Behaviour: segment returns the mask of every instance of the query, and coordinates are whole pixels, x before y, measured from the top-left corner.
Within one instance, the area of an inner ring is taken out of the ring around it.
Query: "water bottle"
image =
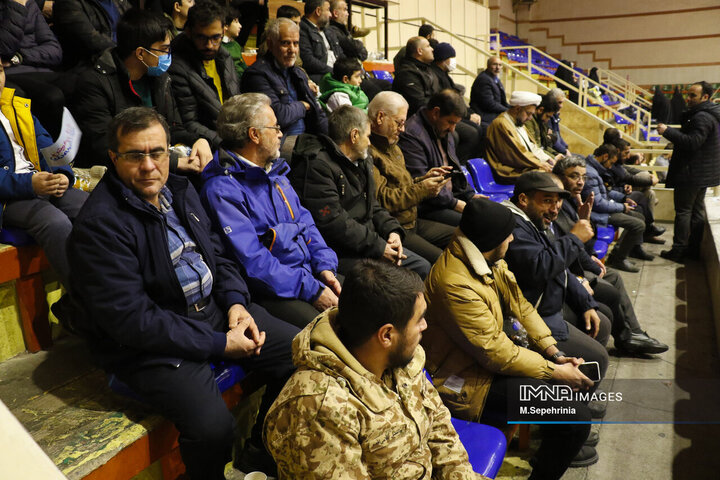
[[[513,333],[511,339],[517,345],[525,348],[529,348],[529,344],[528,335],[526,330],[523,326],[517,319],[513,319],[512,327]]]

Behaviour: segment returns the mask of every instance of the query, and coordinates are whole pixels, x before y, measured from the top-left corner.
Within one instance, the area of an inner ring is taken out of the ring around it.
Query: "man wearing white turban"
[[[524,126],[527,121],[534,115],[536,107],[541,102],[541,97],[534,93],[523,91],[513,91],[509,102],[510,108],[498,116],[490,125],[487,131],[486,146],[486,154],[487,160],[499,178],[507,182],[514,183],[515,179],[522,174],[529,171],[537,170],[550,172],[556,159],[550,156],[531,140]]]

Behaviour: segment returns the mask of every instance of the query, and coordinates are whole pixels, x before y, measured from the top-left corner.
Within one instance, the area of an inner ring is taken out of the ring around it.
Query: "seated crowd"
[[[643,331],[618,270],[639,271],[629,257],[650,261],[642,242],[663,243],[653,217],[655,177],[627,166],[630,146],[614,128],[587,159],[569,151],[558,126],[565,93],[555,88],[543,96],[518,90],[507,96],[501,81],[502,60],[492,56],[471,87],[469,104],[449,73],[456,68],[454,47],[436,41],[425,24],[399,55],[393,86],[364,74],[367,52],[357,30],[348,29],[348,6],[345,0],[306,0],[303,14],[289,6],[264,27],[262,52],[249,68],[242,58],[244,15],[212,0],[165,0],[143,11],[125,1],[55,0],[49,28],[34,0],[14,0],[0,4],[0,121],[6,134],[0,140],[2,224],[26,230],[40,244],[68,292],[68,311],[102,367],[119,378],[180,430],[180,451],[190,479],[221,479],[231,457],[234,423],[213,380],[210,362],[226,359],[263,373],[267,384],[256,423],[235,466],[288,478],[432,478],[459,479],[476,478],[450,417],[508,428],[508,395],[522,385],[558,383],[593,392],[598,386],[578,369],[583,361],[596,361],[603,376],[608,364],[607,341],[628,354],[660,354],[669,348]],[[568,424],[542,426],[531,479],[559,479],[568,467],[596,463],[598,438],[587,423],[605,413],[597,404],[576,401]],[[65,105],[73,113],[84,135],[74,167],[107,166],[107,172],[90,195],[73,188],[72,168],[47,164],[41,152],[58,134]],[[461,171],[467,159],[485,156],[498,180],[515,185],[512,199],[496,204],[474,190]],[[598,225],[624,229],[605,264],[592,254]],[[513,318],[528,332],[526,344],[512,336]]]

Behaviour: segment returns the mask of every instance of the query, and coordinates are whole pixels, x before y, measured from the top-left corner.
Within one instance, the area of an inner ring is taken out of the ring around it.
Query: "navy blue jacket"
[[[315,83],[319,84],[325,74],[332,72],[332,68],[327,65],[328,51],[322,38],[320,30],[305,17],[302,17],[300,24],[300,57],[303,63],[303,68]],[[323,31],[330,47],[335,55],[336,59],[341,58],[344,54],[339,42],[335,35],[335,31],[326,27]]]
[[[574,225],[579,219],[575,205],[572,199],[565,199],[563,203],[557,219],[553,222],[552,227],[556,238],[568,235]],[[591,255],[588,253],[587,246],[579,253],[577,261],[570,265],[569,269],[575,274],[580,276],[584,276],[584,271],[589,271],[596,275],[601,274],[601,269],[599,265],[592,260]],[[587,242],[594,244],[594,238]]]
[[[80,328],[101,365],[111,371],[121,368],[155,364],[177,365],[183,358],[199,361],[223,355],[227,339],[221,329],[227,325],[216,325],[188,318],[186,300],[172,264],[168,248],[167,231],[163,215],[153,206],[139,198],[121,182],[112,166],[89,197],[75,221],[68,243],[68,254],[72,268],[71,281],[73,297],[83,305],[84,315],[80,315]],[[223,313],[235,304],[249,305],[250,299],[246,284],[234,262],[224,257],[221,240],[211,232],[211,223],[202,206],[199,197],[186,178],[170,175],[166,184],[173,195],[173,207],[183,225],[195,242],[214,279],[212,295]]]
[[[494,77],[489,71],[485,70],[476,77],[471,88],[470,108],[481,117],[481,121],[483,125],[488,125],[501,113],[505,111],[509,108],[504,88],[501,81],[496,82]]]
[[[258,166],[251,166],[241,160],[233,153],[220,149],[213,160],[204,170],[202,176],[205,182],[201,192],[202,200],[212,218],[217,231],[238,263],[243,266],[252,286],[264,294],[282,298],[299,299],[309,303],[317,299],[326,286],[314,277],[324,270],[336,271],[338,262],[335,252],[328,247],[317,228],[310,212],[302,206],[286,175],[290,169],[283,159],[276,160],[268,173]]]
[[[23,6],[16,2],[10,1],[4,1],[0,6],[0,57],[4,60],[9,60],[13,55],[18,54],[22,57],[21,65],[6,67],[6,74],[25,73],[41,70],[49,71],[49,69],[60,65],[63,53],[58,41],[45,20],[36,2],[28,2]]]
[[[580,316],[587,310],[597,308],[598,305],[585,289],[575,275],[568,270],[569,266],[576,261],[584,247],[576,236],[568,235],[557,238],[553,243],[545,234],[540,232],[522,211],[508,200],[503,204],[510,208],[516,216],[516,223],[513,232],[514,240],[510,243],[505,259],[511,271],[515,274],[518,284],[527,300],[534,305],[547,324],[556,340],[563,340],[567,338],[568,327],[562,316],[563,303],[567,303],[570,308]]]
[[[303,70],[295,66],[289,69],[290,79],[297,92],[298,97],[297,101],[292,99],[281,73],[271,53],[267,53],[265,56],[258,58],[256,62],[245,71],[241,80],[241,89],[242,93],[253,92],[263,93],[271,99],[271,104],[279,125],[285,130],[299,120],[305,118],[305,133],[320,134],[327,134],[327,117],[308,84],[308,78]],[[306,101],[311,105],[311,109],[307,112],[301,101]]]
[[[609,216],[614,213],[623,213],[625,209],[624,203],[625,199],[625,194],[616,190],[608,190],[605,185],[603,175],[607,174],[607,169],[598,162],[593,155],[589,155],[586,159],[586,171],[587,179],[582,192],[582,197],[584,201],[590,193],[594,193],[594,201],[591,216],[593,222],[604,226],[608,224]]]
[[[556,140],[552,147],[558,152],[564,154],[568,148],[568,144],[564,140],[561,135],[560,130],[560,120],[559,113],[556,113],[552,116],[551,116],[549,121],[550,127],[553,132],[555,136]]]

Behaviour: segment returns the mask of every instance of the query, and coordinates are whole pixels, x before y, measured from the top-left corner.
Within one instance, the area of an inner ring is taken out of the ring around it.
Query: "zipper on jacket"
[[[276,188],[279,192],[282,197],[284,202],[288,209],[292,220],[294,220],[295,216],[291,206],[284,193],[284,192],[279,184],[280,183],[275,183]]]

